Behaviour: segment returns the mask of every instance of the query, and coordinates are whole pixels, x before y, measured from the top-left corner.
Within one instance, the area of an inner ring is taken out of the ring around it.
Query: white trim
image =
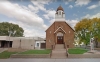
[[[45,31],[46,32],[55,22],[55,21],[52,23],[51,24]]]
[[[56,20],[55,18],[55,21],[46,29],[45,33],[51,26],[52,25],[56,22],[63,22],[64,22],[70,26],[73,31],[75,31],[67,22],[66,20],[62,21],[61,20],[57,21]]]
[[[64,21],[71,27],[71,30],[72,28],[74,32],[75,30],[66,22],[68,21]]]
[[[57,33],[55,32],[59,30],[58,29],[60,29],[60,28],[66,33],[60,26],[59,28],[53,33]]]

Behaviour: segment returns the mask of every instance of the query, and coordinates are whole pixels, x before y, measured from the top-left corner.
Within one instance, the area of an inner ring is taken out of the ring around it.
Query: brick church
[[[53,44],[53,46],[54,46],[58,44],[62,44],[66,43],[66,47],[67,46],[70,48],[74,47],[74,43],[73,45],[74,41],[74,31],[67,23],[65,19],[65,15],[64,10],[61,6],[59,6],[56,11],[55,16],[55,20],[53,24],[46,30],[46,49],[51,49]]]

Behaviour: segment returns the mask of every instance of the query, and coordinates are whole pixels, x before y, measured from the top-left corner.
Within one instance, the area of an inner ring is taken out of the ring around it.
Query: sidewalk
[[[1,53],[9,48],[0,48],[0,53]]]
[[[31,59],[26,58],[22,59],[24,58],[19,58],[15,59],[1,59],[0,62],[100,62],[100,59],[98,58],[94,59],[96,58],[91,58],[85,59],[87,58],[78,59],[80,58],[75,59],[71,58],[73,59],[67,59],[69,58],[65,59],[50,59],[40,58],[42,59],[36,58],[29,58]]]
[[[92,50],[89,51],[83,54],[100,54],[100,51],[96,50],[94,50],[90,51]]]

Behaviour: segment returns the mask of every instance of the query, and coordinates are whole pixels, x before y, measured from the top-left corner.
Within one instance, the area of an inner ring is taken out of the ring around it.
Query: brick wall
[[[64,42],[66,42],[66,45],[69,45],[70,48],[74,47],[73,42],[74,42],[74,32],[73,29],[65,21],[62,21],[60,22],[60,21],[56,21],[46,30],[46,47],[47,49],[51,49],[51,45],[54,45],[55,43],[57,43],[57,36],[56,35],[60,31],[64,34]],[[60,26],[62,29],[60,29],[56,33],[54,33]],[[66,33],[63,32],[65,31]],[[65,30],[63,31],[63,30]],[[63,29],[63,30],[62,30]]]

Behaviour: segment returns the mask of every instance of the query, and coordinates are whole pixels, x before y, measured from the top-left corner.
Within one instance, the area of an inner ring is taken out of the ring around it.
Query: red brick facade
[[[63,33],[63,44],[65,42],[67,46],[68,44],[70,49],[71,48],[75,46],[73,45],[74,41],[74,30],[64,21],[55,21],[46,31],[46,49],[51,49],[51,45],[53,45],[57,44],[57,33],[59,32]]]

